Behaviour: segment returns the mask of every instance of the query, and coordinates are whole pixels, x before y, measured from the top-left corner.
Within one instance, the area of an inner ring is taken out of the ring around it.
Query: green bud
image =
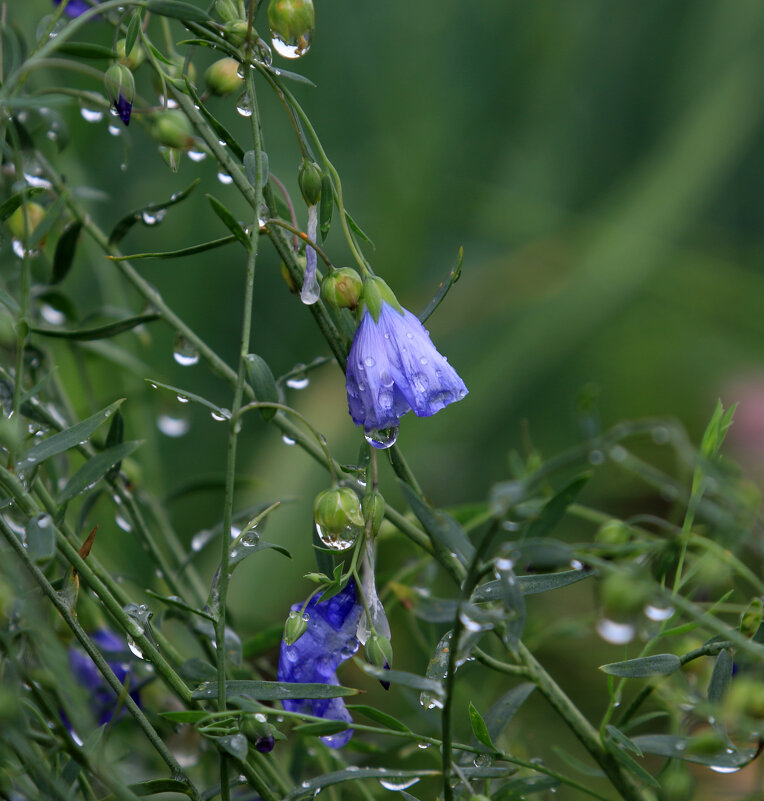
[[[23,241],[25,237],[24,210],[24,204],[21,204],[6,221],[6,223],[12,236]],[[27,218],[26,234],[31,235],[39,224],[45,215],[45,209],[37,203],[31,202],[27,202],[26,207],[26,220]]]
[[[276,51],[281,55],[288,58],[296,58],[302,56],[309,50],[312,33],[315,27],[315,15],[313,0],[270,0],[267,13],[269,26]]]
[[[733,717],[743,716],[756,719],[764,719],[764,683],[752,677],[743,675],[735,679],[730,685],[724,700],[724,714]]]
[[[115,50],[116,50],[118,63],[122,64],[132,71],[136,70],[145,60],[145,54],[142,48],[136,40],[129,54],[125,55],[126,39],[122,38],[117,42]]]
[[[608,613],[618,615],[626,615],[640,611],[651,598],[651,585],[648,579],[642,573],[622,571],[613,571],[604,578],[601,587],[601,597]]]
[[[249,28],[247,21],[243,20],[228,21],[224,26],[224,34],[226,39],[236,46],[240,46],[245,42]]]
[[[298,182],[304,201],[309,207],[319,203],[321,195],[322,177],[322,171],[316,163],[303,159],[298,172]]]
[[[387,669],[391,667],[393,658],[392,647],[389,639],[374,632],[369,638],[365,646],[365,653],[367,661],[371,664],[381,668]]]
[[[317,534],[324,545],[335,550],[344,550],[352,546],[363,529],[364,520],[360,502],[355,492],[349,488],[335,488],[319,493],[314,503],[314,516]]]
[[[243,83],[243,81],[238,72],[241,64],[233,58],[227,57],[214,62],[205,72],[205,81],[210,90],[213,94],[221,96],[233,93],[239,89]]]
[[[180,110],[171,109],[155,114],[153,120],[152,135],[159,143],[171,148],[184,149],[190,148],[194,142],[191,126],[184,114]]]
[[[287,645],[293,645],[304,634],[308,627],[309,616],[307,613],[303,614],[295,610],[291,610],[285,623],[283,638]]]
[[[602,524],[597,531],[595,538],[598,543],[609,545],[619,545],[626,544],[630,538],[630,533],[628,527],[622,522],[616,519],[612,519]]]
[[[106,91],[125,125],[129,124],[130,113],[135,93],[135,84],[132,72],[123,64],[115,63],[105,72],[104,79]]]
[[[215,6],[215,10],[220,17],[225,22],[231,22],[243,19],[245,15],[243,10],[235,0],[217,0]]]
[[[352,268],[341,268],[330,271],[323,280],[321,286],[322,296],[327,303],[336,308],[356,308],[359,302],[363,286],[362,280],[359,274]]]
[[[381,493],[375,490],[369,495],[364,496],[362,503],[362,508],[365,521],[371,520],[371,528],[373,536],[377,534],[383,520],[385,511],[385,502]]]
[[[693,783],[692,778],[686,769],[675,769],[663,776],[661,782],[664,797],[666,801],[690,801],[693,795]]]
[[[761,597],[754,597],[749,604],[747,608],[741,616],[740,625],[740,633],[749,638],[754,636],[758,630],[762,622],[762,610],[763,606]]]
[[[362,300],[364,305],[369,311],[377,322],[378,321],[383,301],[387,303],[397,310],[402,314],[402,308],[394,294],[384,280],[378,277],[374,276],[365,280],[363,284]]]

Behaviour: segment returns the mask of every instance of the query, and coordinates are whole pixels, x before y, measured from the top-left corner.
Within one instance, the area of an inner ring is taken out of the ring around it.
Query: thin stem
[[[265,226],[276,225],[281,227],[293,233],[295,237],[301,238],[304,242],[315,250],[331,271],[335,268],[326,253],[319,247],[315,241],[311,239],[297,227],[277,218],[270,218],[265,221]]]

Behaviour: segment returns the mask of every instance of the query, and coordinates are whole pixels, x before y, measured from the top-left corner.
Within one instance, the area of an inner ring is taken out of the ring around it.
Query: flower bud
[[[361,532],[364,524],[364,520],[360,502],[354,491],[349,488],[335,488],[319,493],[314,503],[314,515],[316,530],[319,538],[325,546],[334,550],[344,550],[352,546]]]
[[[205,80],[207,85],[212,93],[220,96],[229,94],[235,92],[241,87],[243,80],[238,73],[240,65],[234,58],[226,57],[215,62],[205,71]]]
[[[685,768],[672,770],[663,776],[661,780],[661,785],[666,801],[689,801],[693,796],[694,791],[692,777]]]
[[[288,58],[297,58],[303,55],[309,50],[312,33],[315,27],[315,16],[313,0],[270,0],[267,15],[274,47],[279,54]]]
[[[224,26],[224,32],[225,38],[237,47],[243,44],[246,39],[249,28],[247,21],[240,19],[228,22]]]
[[[190,124],[184,114],[178,110],[171,109],[154,114],[152,132],[153,137],[161,144],[171,148],[188,149],[193,145],[194,140]]]
[[[304,634],[308,627],[309,617],[307,613],[302,614],[295,610],[291,610],[285,623],[283,638],[287,645],[293,645]]]
[[[256,750],[262,753],[268,753],[273,750],[275,744],[275,740],[272,727],[267,723],[267,719],[265,715],[261,713],[257,713],[252,717],[248,717],[245,721],[242,727],[242,731],[245,735],[254,745]]]
[[[121,38],[116,45],[117,61],[132,71],[136,70],[145,60],[145,54],[143,48],[136,42],[127,56],[125,52],[126,44],[126,38]]]
[[[639,573],[620,571],[614,571],[606,576],[602,582],[601,593],[602,600],[609,613],[626,615],[640,611],[650,599],[651,593],[651,586],[646,577]]]
[[[321,196],[322,176],[322,172],[316,163],[303,159],[298,172],[298,182],[304,201],[309,207],[318,204]]]
[[[114,63],[106,72],[104,78],[106,91],[122,122],[127,126],[130,121],[132,105],[135,93],[135,84],[132,72],[123,64]]]
[[[629,529],[624,523],[616,519],[612,519],[600,525],[595,538],[598,543],[609,545],[622,545],[627,543],[630,538]]]
[[[352,268],[341,268],[331,271],[323,280],[321,286],[321,293],[326,302],[336,308],[347,308],[354,309],[358,305],[362,290],[362,280],[358,273]]]
[[[243,19],[244,15],[243,10],[235,0],[217,0],[215,7],[216,12],[224,22],[231,22]]]
[[[724,699],[724,709],[725,715],[736,717],[741,715],[759,720],[764,718],[764,683],[752,677],[744,675],[734,679],[731,684]]]
[[[372,316],[375,322],[378,322],[383,303],[386,303],[402,314],[403,312],[401,305],[390,288],[384,280],[375,276],[366,279],[363,284],[362,299],[364,304]]]
[[[367,661],[371,664],[381,668],[387,669],[391,668],[393,656],[391,644],[389,639],[375,632],[368,638],[365,648],[365,653]]]
[[[27,222],[27,229],[25,232],[24,215],[24,206],[22,203],[5,222],[13,238],[24,241],[27,235],[31,235],[45,215],[45,209],[37,203],[31,202],[27,202],[26,206]]]
[[[381,493],[375,490],[369,495],[364,496],[362,503],[362,508],[365,521],[371,520],[371,528],[373,536],[377,534],[383,520],[385,511],[385,502]]]

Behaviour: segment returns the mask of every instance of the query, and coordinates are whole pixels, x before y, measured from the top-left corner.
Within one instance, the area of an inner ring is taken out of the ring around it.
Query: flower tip
[[[125,126],[129,126],[131,116],[132,102],[129,102],[121,92],[115,106],[119,117]]]

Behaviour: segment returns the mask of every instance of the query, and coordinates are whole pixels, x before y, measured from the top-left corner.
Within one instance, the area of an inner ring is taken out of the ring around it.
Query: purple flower
[[[91,709],[99,725],[104,725],[113,718],[117,704],[117,695],[100,672],[90,657],[78,648],[69,648],[69,665],[72,673],[79,684],[91,692]],[[131,671],[130,665],[125,661],[126,647],[122,639],[108,630],[101,629],[94,632],[91,637],[93,641],[103,653],[104,657],[119,681],[124,684]],[[139,692],[135,691],[129,694],[136,703],[140,704]]]
[[[79,16],[92,8],[92,4],[85,0],[70,0],[66,7],[65,12],[68,16],[74,18]],[[63,0],[53,0],[54,5],[60,5]]]
[[[348,407],[353,421],[368,433],[397,427],[401,416],[412,410],[419,417],[431,416],[448,405],[465,397],[468,391],[461,378],[434,346],[427,331],[416,317],[398,304],[393,294],[380,278],[372,278],[364,283],[363,297],[365,308],[351,347],[346,372]]]
[[[359,645],[356,634],[363,606],[356,602],[356,583],[351,580],[341,592],[324,602],[313,597],[304,609],[309,618],[306,632],[290,646],[282,639],[278,670],[278,681],[340,685],[336,672],[339,665],[355,653]],[[353,721],[342,698],[322,699],[283,700],[286,711],[301,712],[332,720]],[[337,748],[343,747],[353,734],[351,729],[321,738],[327,745]],[[302,604],[295,604],[290,608],[300,614]]]
[[[132,102],[128,101],[122,92],[120,92],[115,103],[116,110],[121,121],[128,127],[131,116]]]

